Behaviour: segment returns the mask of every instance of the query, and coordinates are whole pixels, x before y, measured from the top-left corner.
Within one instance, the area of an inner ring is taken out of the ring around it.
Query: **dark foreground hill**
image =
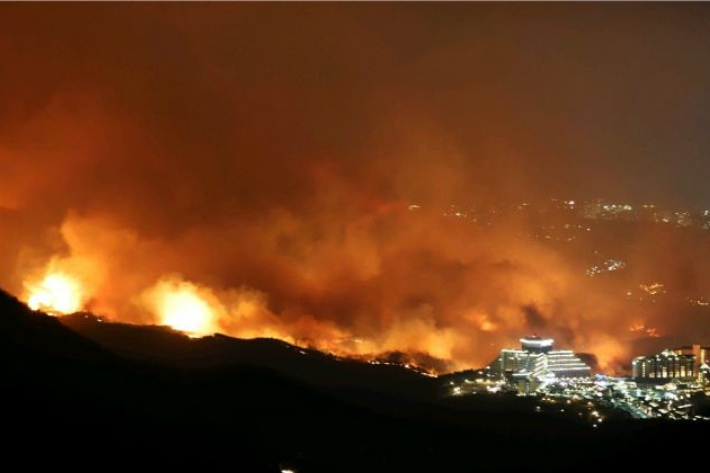
[[[65,326],[124,358],[143,363],[179,368],[191,371],[216,370],[234,366],[250,366],[266,369],[297,381],[332,391],[374,391],[381,397],[416,400],[429,399],[436,395],[438,384],[435,379],[401,367],[381,364],[375,365],[347,358],[339,358],[317,351],[294,346],[276,339],[238,339],[222,335],[199,338],[190,338],[166,327],[133,325],[120,323],[108,323],[92,314],[78,313],[57,319]]]
[[[250,342],[219,337],[199,341],[154,328],[119,326],[97,327],[98,321],[66,319],[67,326],[52,317],[32,312],[10,296],[0,292],[0,371],[2,375],[2,406],[0,427],[6,440],[0,444],[3,462],[18,462],[25,470],[43,467],[89,470],[195,467],[205,471],[222,470],[250,472],[292,470],[299,472],[399,471],[584,471],[626,457],[638,467],[656,465],[656,452],[667,451],[670,445],[684,445],[684,466],[706,462],[703,452],[695,455],[695,442],[707,442],[710,426],[703,424],[619,422],[597,430],[568,418],[535,413],[528,400],[506,397],[448,400],[439,397],[433,380],[396,367],[379,367],[340,360],[265,340]]]

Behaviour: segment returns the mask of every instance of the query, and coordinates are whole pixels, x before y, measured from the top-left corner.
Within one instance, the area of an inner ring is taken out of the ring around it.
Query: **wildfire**
[[[76,312],[83,307],[83,293],[79,284],[76,280],[66,274],[57,272],[48,274],[39,284],[28,286],[29,294],[27,301],[29,307],[33,310],[42,310],[50,314],[55,315],[67,314]]]
[[[660,336],[657,328],[653,327],[648,327],[641,323],[635,323],[629,326],[629,331],[634,332],[644,332],[648,337],[653,338],[659,338]]]
[[[150,291],[149,296],[151,304],[161,323],[183,332],[193,337],[205,336],[216,332],[216,316],[209,301],[199,293],[198,288],[186,282],[177,283],[168,281],[162,281]]]
[[[472,311],[464,315],[465,318],[469,320],[478,327],[480,331],[487,332],[493,332],[498,331],[499,325],[490,319],[488,315],[474,311]]]
[[[639,285],[639,288],[645,292],[651,295],[655,295],[659,293],[665,293],[664,284],[658,283],[653,283],[648,285],[642,284]]]

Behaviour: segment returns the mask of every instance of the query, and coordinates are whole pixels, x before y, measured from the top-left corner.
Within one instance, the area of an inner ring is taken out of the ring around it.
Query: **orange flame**
[[[42,310],[53,315],[69,314],[81,310],[84,304],[84,300],[83,292],[77,280],[66,274],[59,272],[47,274],[41,282],[35,285],[28,285],[28,293],[27,302],[29,307],[33,310]]]
[[[163,280],[156,284],[146,295],[149,305],[161,323],[187,334],[192,337],[199,337],[209,335],[219,331],[216,322],[216,309],[208,296],[202,295],[199,288],[191,283]]]

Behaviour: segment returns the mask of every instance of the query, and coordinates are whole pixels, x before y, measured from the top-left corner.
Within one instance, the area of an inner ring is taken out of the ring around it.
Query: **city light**
[[[638,419],[661,418],[672,420],[710,420],[710,418],[694,414],[694,406],[698,399],[710,396],[710,347],[691,345],[664,351],[660,354],[647,357],[638,357],[633,360],[633,372],[631,377],[613,377],[600,374],[591,377],[588,367],[580,363],[569,350],[552,350],[552,340],[534,337],[522,338],[523,349],[503,349],[498,359],[489,367],[477,373],[475,379],[457,379],[446,382],[454,396],[485,394],[491,395],[517,393],[518,395],[537,398],[541,404],[534,407],[535,412],[544,412],[543,405],[556,406],[558,414],[567,414],[568,409],[572,409],[571,414],[587,418],[593,428],[599,428],[609,413]]]

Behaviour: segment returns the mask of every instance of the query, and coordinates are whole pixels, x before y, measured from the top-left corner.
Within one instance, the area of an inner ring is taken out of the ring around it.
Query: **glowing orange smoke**
[[[28,285],[28,289],[29,295],[27,299],[28,306],[33,310],[41,310],[54,315],[67,314],[79,311],[83,306],[83,293],[77,280],[63,273],[56,272],[47,274],[43,280],[37,285]]]
[[[151,306],[161,323],[194,337],[205,336],[216,332],[216,314],[207,298],[202,296],[196,286],[185,282],[161,281],[148,292],[147,296]]]

